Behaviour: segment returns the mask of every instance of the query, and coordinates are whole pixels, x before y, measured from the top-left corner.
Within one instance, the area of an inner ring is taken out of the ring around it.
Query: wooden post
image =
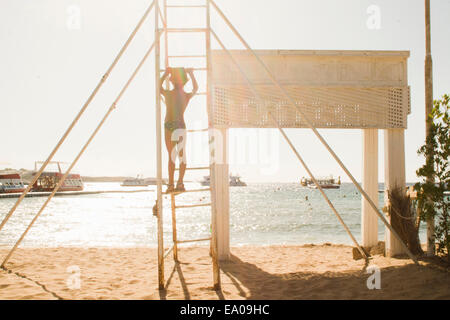
[[[375,204],[378,204],[378,129],[362,129],[363,139],[363,163],[362,184],[363,188]],[[377,245],[378,241],[378,218],[376,213],[366,199],[362,198],[361,226],[362,242],[362,247],[371,247]]]
[[[173,193],[172,192],[170,196],[171,198],[171,205],[172,219],[173,245],[173,257],[175,262],[178,262],[178,258],[177,241],[177,234],[176,217],[176,213],[175,194]]]
[[[385,147],[385,204],[388,200],[388,190],[398,187],[405,188],[406,184],[405,171],[405,157],[404,134],[404,129],[387,129],[384,131]],[[396,255],[405,253],[406,252],[400,240],[394,236],[392,232],[388,229],[385,230],[385,245],[386,255],[391,257]],[[392,220],[388,217],[389,222]]]
[[[168,24],[167,26],[168,21],[167,4],[167,0],[164,0],[164,4],[163,2],[164,8],[164,34],[164,46],[165,44],[164,55],[165,53],[164,62],[165,70],[167,70],[169,66],[169,57],[168,52],[169,48],[168,39],[168,31],[167,33]],[[170,85],[167,81],[166,84],[166,90],[170,90]]]
[[[432,67],[431,44],[431,32],[430,9],[430,0],[425,0],[425,14],[426,36],[426,47],[425,70],[425,110],[426,132],[426,137],[430,136],[429,135],[430,129],[430,125],[427,119],[432,110],[433,106],[433,86]],[[435,221],[433,217],[427,218],[427,256],[434,256],[435,252]],[[433,162],[433,155],[428,155],[426,162]],[[427,181],[433,182],[435,177],[431,176],[427,177]]]
[[[214,149],[210,155],[211,159],[210,163],[211,167],[210,174],[211,200],[211,241],[212,245],[211,247],[213,270],[213,277],[214,289],[217,290],[221,289],[220,270],[218,260],[217,225],[217,207],[216,209],[217,195],[214,189],[216,185],[216,167]],[[206,27],[205,37],[206,45],[207,79],[207,106],[209,129],[209,139],[214,139],[216,134],[213,129],[215,124],[212,120],[212,105],[213,97],[212,82],[211,37],[210,10],[210,0],[207,0],[206,7]]]
[[[229,260],[230,256],[230,238],[229,229],[230,225],[229,212],[229,168],[227,152],[228,150],[228,129],[224,128],[216,131],[221,134],[216,138],[215,151],[219,148],[221,149],[221,159],[217,162],[215,167],[216,173],[216,183],[215,187],[217,215],[217,231],[218,253],[218,260]],[[219,144],[217,140],[222,140]]]
[[[158,235],[158,281],[160,290],[164,289],[164,253],[163,230],[163,214],[162,210],[163,206],[162,201],[163,201],[162,192],[162,152],[161,129],[161,107],[160,84],[160,41],[159,18],[159,0],[155,0],[155,89],[156,111],[155,115],[156,129],[156,139],[157,185],[157,203],[158,219],[157,223]]]

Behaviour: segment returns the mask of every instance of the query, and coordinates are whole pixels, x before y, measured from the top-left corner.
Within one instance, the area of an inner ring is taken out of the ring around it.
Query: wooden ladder
[[[188,58],[203,63],[202,65],[194,66],[192,70],[206,72],[206,91],[195,94],[204,97],[206,102],[208,118],[208,128],[192,130],[187,130],[187,133],[198,132],[208,132],[209,137],[210,159],[210,164],[206,167],[194,167],[186,168],[186,171],[199,170],[209,170],[210,184],[209,188],[194,189],[181,192],[175,191],[165,195],[169,195],[171,202],[172,228],[172,239],[173,243],[170,248],[159,253],[163,255],[159,262],[159,277],[160,289],[163,284],[164,272],[164,260],[172,251],[174,260],[178,264],[178,245],[184,243],[210,241],[210,248],[209,253],[212,259],[214,289],[220,289],[220,275],[218,261],[216,227],[216,220],[215,189],[214,191],[215,180],[213,154],[212,143],[214,138],[213,133],[213,122],[211,118],[210,106],[212,105],[212,97],[209,93],[211,92],[211,44],[210,12],[210,5],[209,0],[205,0],[205,4],[201,5],[172,5],[168,4],[168,0],[163,0],[163,12],[161,11],[157,0],[155,6],[159,13],[163,27],[161,30],[157,25],[158,33],[164,32],[165,46],[165,69],[159,68],[159,56],[156,58],[158,75],[170,66],[172,61],[179,59],[184,59]],[[209,237],[197,239],[178,239],[177,230],[177,211],[197,207],[211,207],[211,234]],[[205,37],[205,46],[206,50],[200,54],[178,55],[169,55],[168,33],[178,33],[182,34],[191,33],[203,33]],[[201,8],[205,9],[206,19],[206,26],[203,28],[190,28],[186,27],[182,28],[170,28],[168,22],[168,16],[167,11],[173,8],[182,8],[186,10],[194,8]],[[176,205],[176,197],[184,193],[201,193],[210,191],[211,199],[210,203],[199,203]],[[163,243],[162,238],[162,211],[159,217],[158,235],[159,239],[158,244]],[[161,103],[161,96],[157,88],[157,98]],[[159,191],[158,198],[162,200],[162,195]],[[158,20],[158,14],[154,17]],[[176,171],[180,172],[177,167]],[[206,61],[206,69],[204,66]]]
[[[173,244],[171,249],[167,250],[165,257],[171,251],[173,251],[173,257],[176,262],[178,262],[178,244],[184,243],[201,242],[206,241],[210,241],[210,255],[212,256],[211,248],[212,246],[212,236],[206,238],[192,239],[186,239],[178,240],[176,219],[177,209],[186,209],[200,207],[211,207],[213,202],[203,203],[199,203],[184,205],[176,205],[176,196],[186,193],[197,193],[208,192],[212,193],[211,183],[209,188],[192,189],[180,192],[181,191],[176,191],[169,193],[171,201],[172,230],[172,238]],[[192,167],[190,168],[186,168],[186,170],[209,170],[211,176],[211,167]]]

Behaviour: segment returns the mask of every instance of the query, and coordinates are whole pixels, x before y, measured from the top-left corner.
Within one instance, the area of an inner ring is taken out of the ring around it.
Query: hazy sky
[[[104,73],[150,2],[143,0],[121,1],[115,0],[0,0],[0,116],[1,120],[0,167],[32,168],[35,160],[45,159]],[[329,49],[352,50],[408,50],[412,53],[408,63],[409,83],[411,87],[412,113],[408,118],[408,128],[406,132],[406,173],[408,182],[416,180],[415,171],[423,162],[415,153],[424,140],[424,64],[425,52],[423,0],[318,0],[314,1],[292,0],[263,1],[259,0],[216,0],[219,5],[254,49]],[[155,175],[155,137],[154,60],[152,55],[112,115],[77,166],[76,171],[84,175]],[[104,112],[108,109],[121,87],[153,40],[153,22],[148,20],[81,122],[54,159],[67,162],[72,160]],[[240,174],[246,181],[296,181],[306,174],[280,136],[272,131],[258,130],[256,134],[260,139],[270,141],[271,148],[280,148],[272,160],[275,164],[264,161],[231,166],[231,172]],[[432,45],[434,68],[434,98],[450,92],[450,60],[449,23],[450,0],[432,0]],[[343,172],[307,129],[289,129],[287,132],[314,172],[319,176],[331,174],[344,176]],[[358,180],[361,176],[361,130],[321,130],[324,136]],[[201,27],[201,11],[188,11],[176,10],[170,18],[173,27],[189,20]],[[187,111],[186,118],[188,126],[192,126],[205,117],[202,97],[197,97]],[[217,17],[213,15],[213,26],[231,48],[241,48]],[[176,53],[195,53],[195,41],[188,42],[172,38],[172,47]],[[380,11],[380,28],[369,28],[367,22],[375,5]],[[383,135],[380,131],[380,181],[384,181]],[[240,130],[232,130],[231,134],[242,134]]]

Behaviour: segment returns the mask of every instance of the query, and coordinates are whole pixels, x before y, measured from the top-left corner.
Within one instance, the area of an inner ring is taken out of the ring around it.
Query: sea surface
[[[157,220],[152,214],[152,208],[155,202],[155,186],[144,187],[150,192],[130,193],[110,193],[87,195],[54,197],[22,242],[22,247],[157,247]],[[261,184],[251,183],[246,187],[230,187],[230,224],[231,246],[324,243],[352,244],[351,240],[323,198],[318,190],[305,188],[295,183],[267,183]],[[344,183],[339,190],[325,190],[328,196],[358,241],[361,241],[361,196],[353,185]],[[210,233],[210,207],[199,207],[178,210],[177,217],[178,239],[183,240],[208,237]],[[22,203],[0,233],[0,247],[12,246],[19,238],[46,198],[25,198]],[[202,193],[188,193],[177,196],[177,205],[209,202],[209,192]],[[170,197],[164,196],[164,239],[168,246],[172,236]],[[85,190],[142,190],[142,187],[122,187],[117,183],[85,183]],[[0,199],[0,219],[2,220],[17,199]],[[422,224],[420,232],[421,241],[426,242],[426,227]],[[379,220],[379,239],[384,240],[384,225]],[[202,188],[199,183],[186,183],[186,189]],[[379,205],[383,205],[383,194],[379,192]],[[379,189],[384,189],[381,183]]]

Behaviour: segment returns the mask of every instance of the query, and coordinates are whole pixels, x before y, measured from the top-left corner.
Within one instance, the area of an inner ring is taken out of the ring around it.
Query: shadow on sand
[[[423,297],[423,290],[437,292],[429,298],[450,298],[450,283],[449,272],[434,270],[429,266],[411,264],[398,267],[389,267],[381,269],[380,274],[381,289],[368,289],[368,282],[373,282],[373,269],[367,269],[367,263],[361,270],[335,272],[331,270],[323,273],[303,272],[297,272],[281,274],[269,273],[255,265],[241,260],[238,256],[232,255],[230,261],[221,263],[221,270],[228,277],[240,296],[247,299],[404,299],[418,297]],[[424,277],[419,280],[410,278],[419,273]]]
[[[380,268],[380,289],[368,289],[373,281],[374,269],[367,266],[374,266],[373,261],[362,265],[360,270],[339,271],[311,272],[271,273],[266,271],[254,264],[242,260],[237,256],[231,254],[230,261],[221,261],[222,285],[222,290],[215,290],[218,299],[225,300],[227,295],[239,296],[245,299],[279,300],[286,299],[424,299],[424,293],[429,292],[425,299],[450,299],[450,279],[448,270],[439,269],[432,265],[418,265],[410,264]],[[184,299],[190,300],[195,293],[190,294],[182,268],[184,263],[176,262],[173,267],[166,283],[166,288],[168,288],[176,273],[180,282]],[[160,299],[166,299],[166,290],[160,290]]]

